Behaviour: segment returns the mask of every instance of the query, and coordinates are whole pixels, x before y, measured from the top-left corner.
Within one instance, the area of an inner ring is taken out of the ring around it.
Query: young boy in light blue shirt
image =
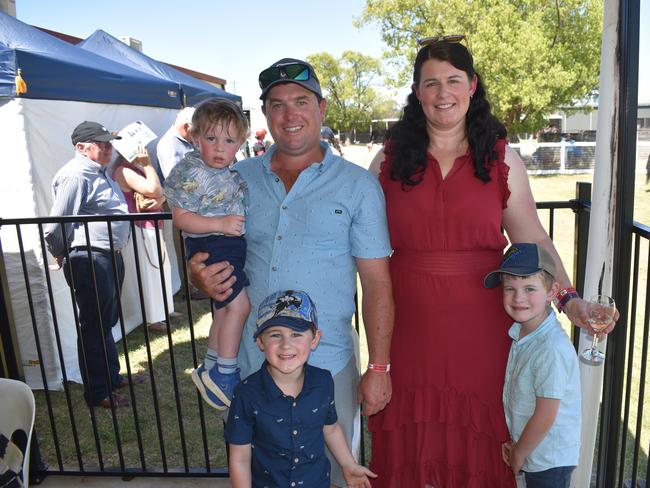
[[[530,243],[518,243],[512,245],[506,253],[499,269],[489,273],[483,283],[488,289],[503,284],[503,300],[505,311],[515,321],[508,332],[513,340],[507,364],[503,396],[506,420],[512,440],[502,446],[503,459],[516,475],[523,470],[527,488],[568,488],[579,457],[581,425],[581,400],[578,361],[573,345],[560,325],[550,305],[560,286],[555,280],[555,265],[551,256],[540,246]]]

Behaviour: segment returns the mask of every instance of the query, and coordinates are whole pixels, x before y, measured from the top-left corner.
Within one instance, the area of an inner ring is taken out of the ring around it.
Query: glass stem
[[[595,333],[593,339],[592,344],[592,348],[593,350],[597,350],[597,348],[599,340],[597,333]]]

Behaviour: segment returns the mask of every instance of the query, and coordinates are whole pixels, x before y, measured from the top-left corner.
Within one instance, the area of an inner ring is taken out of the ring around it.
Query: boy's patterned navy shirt
[[[304,384],[301,393],[295,398],[283,394],[269,374],[266,361],[261,369],[244,380],[235,390],[226,427],[225,436],[228,443],[238,445],[252,444],[252,471],[253,487],[330,487],[330,464],[324,452],[323,426],[334,424],[337,419],[334,398],[334,383],[329,371],[305,364]]]

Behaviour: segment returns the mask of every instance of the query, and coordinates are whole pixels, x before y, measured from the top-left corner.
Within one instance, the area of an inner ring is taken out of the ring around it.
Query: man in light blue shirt
[[[106,408],[129,405],[129,398],[113,391],[128,385],[128,380],[119,374],[120,365],[111,330],[118,319],[118,299],[124,276],[124,267],[121,251],[128,243],[130,230],[129,221],[115,221],[110,223],[111,235],[106,222],[87,222],[89,240],[86,239],[85,227],[82,223],[52,224],[46,226],[44,233],[49,250],[63,270],[67,282],[73,291],[79,311],[79,336],[77,340],[79,363],[84,385],[84,395],[88,405]],[[126,201],[118,185],[106,172],[112,157],[112,146],[110,141],[119,137],[113,135],[100,124],[86,121],[78,125],[73,132],[72,140],[76,153],[75,157],[60,169],[55,176],[52,185],[54,200],[50,216],[79,215],[122,215],[128,213]],[[145,379],[141,376],[132,376],[131,381],[137,383]],[[113,273],[113,260],[118,274]]]
[[[327,145],[320,142],[320,130],[326,107],[316,75],[308,62],[292,59],[282,59],[260,73],[262,108],[275,143],[264,155],[237,163],[235,167],[248,185],[249,201],[246,272],[251,282],[248,290],[252,310],[256,310],[263,299],[271,293],[285,289],[304,289],[313,299],[321,315],[322,340],[310,359],[310,364],[330,370],[334,378],[339,419],[348,441],[352,445],[359,376],[354,354],[353,330],[351,325],[358,270],[363,293],[363,315],[368,343],[370,367],[358,386],[358,401],[362,403],[364,414],[371,415],[384,408],[391,396],[389,369],[390,342],[393,324],[393,305],[388,260],[391,249],[388,236],[383,193],[376,179],[365,170],[333,154]],[[205,255],[196,255],[189,262],[193,281],[217,300],[230,293],[230,270],[223,262],[204,267]],[[252,315],[246,325],[240,348],[239,361],[243,377],[259,369],[264,358],[252,339],[256,319]],[[344,482],[338,466],[332,457],[332,483],[342,487]]]

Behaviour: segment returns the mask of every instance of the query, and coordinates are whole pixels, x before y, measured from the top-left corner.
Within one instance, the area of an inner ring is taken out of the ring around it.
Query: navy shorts
[[[185,237],[185,245],[186,255],[188,259],[198,252],[208,252],[210,255],[206,262],[207,265],[223,261],[228,261],[234,268],[233,274],[237,279],[233,286],[233,293],[223,301],[212,300],[214,309],[222,308],[236,298],[245,286],[249,286],[249,281],[244,271],[246,252],[246,241],[244,237],[237,236],[211,235],[203,237]]]
[[[558,467],[539,472],[524,472],[526,481],[527,488],[569,488],[571,479],[571,475],[576,466],[564,466],[562,467]]]

